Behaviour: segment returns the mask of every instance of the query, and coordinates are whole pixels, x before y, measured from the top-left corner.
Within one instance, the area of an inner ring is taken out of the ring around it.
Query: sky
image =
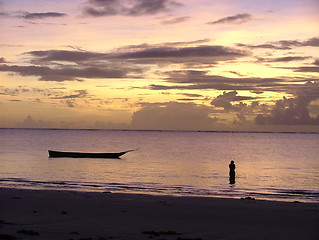
[[[284,131],[319,132],[319,1],[313,0],[169,0],[0,0],[0,128],[63,128],[108,129],[173,130],[216,131]]]

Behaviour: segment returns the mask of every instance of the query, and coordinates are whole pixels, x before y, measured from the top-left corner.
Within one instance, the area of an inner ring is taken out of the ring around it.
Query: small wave
[[[100,192],[107,191],[118,192],[135,193],[158,194],[193,196],[212,196],[216,197],[239,198],[246,196],[253,196],[258,199],[271,200],[296,201],[319,202],[319,192],[317,191],[297,189],[286,189],[270,188],[258,189],[242,188],[235,186],[213,186],[209,189],[196,187],[191,185],[165,185],[157,183],[147,182],[148,183],[140,182],[119,183],[113,182],[109,183],[91,182],[56,181],[50,181],[32,180],[20,178],[2,178],[0,181],[0,186],[7,187],[21,188],[38,189],[72,190],[81,191],[96,191]]]
[[[281,193],[295,195],[310,195],[319,196],[319,192],[315,191],[307,190],[278,190],[279,193]]]
[[[265,189],[260,189],[269,192],[279,193],[284,194],[290,194],[301,195],[305,195],[309,194],[318,195],[319,197],[319,191],[313,190],[296,189],[288,189],[272,188],[263,188]]]

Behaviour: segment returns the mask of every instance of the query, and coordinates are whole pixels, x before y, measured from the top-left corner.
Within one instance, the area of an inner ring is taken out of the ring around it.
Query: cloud
[[[161,47],[156,47],[148,46],[143,49],[133,50],[122,53],[119,53],[113,57],[120,59],[150,59],[156,61],[162,60],[175,62],[194,61],[194,59],[199,60],[199,58],[205,59],[210,62],[230,60],[249,55],[248,53],[240,50],[228,47],[220,46],[200,45],[202,46],[188,47],[169,47],[165,46]]]
[[[294,71],[297,72],[312,72],[319,73],[319,67],[315,66],[312,67],[304,66],[302,67],[300,67]]]
[[[88,104],[88,100],[92,100],[93,95],[89,94],[88,90],[75,90],[70,93],[60,92],[56,92],[50,95],[49,98],[55,100],[60,100],[60,102],[64,104],[68,107],[73,108],[77,106],[75,105],[82,104]]]
[[[294,89],[291,89],[291,91],[289,93],[297,97],[299,102],[304,102],[307,104],[312,103],[310,102],[319,99],[319,81],[309,81],[304,84],[299,86]]]
[[[315,117],[316,112],[311,113],[308,109],[315,109],[314,105],[312,105],[313,102],[319,99],[319,82],[313,82],[309,81],[298,88],[293,89],[290,93],[294,95],[294,98],[288,98],[284,97],[276,102],[276,103],[270,110],[270,111],[259,114],[255,119],[255,123],[261,125],[311,125],[319,125],[319,113]]]
[[[295,98],[289,98],[284,97],[281,99],[276,101],[276,105],[261,104],[257,101],[252,101],[249,103],[242,103],[246,100],[254,100],[254,98],[249,96],[239,96],[237,91],[233,91],[225,92],[212,100],[211,105],[218,109],[221,107],[224,113],[232,114],[236,116],[234,124],[238,124],[247,123],[251,121],[258,125],[319,125],[319,110],[311,103],[319,99],[319,84],[317,83],[307,82],[309,83],[304,84],[302,89],[294,93]],[[311,113],[309,109],[313,111]]]
[[[15,88],[7,88],[0,86],[0,95],[13,96],[28,95],[34,97],[39,94],[41,95],[41,99],[44,95],[45,97],[54,95],[57,93],[53,90],[55,89],[47,89],[31,88],[27,88],[23,86],[19,86]]]
[[[175,24],[187,21],[191,18],[186,16],[184,17],[178,17],[168,20],[162,21],[161,24],[166,25]]]
[[[86,90],[75,90],[75,93],[74,94],[61,96],[52,97],[52,99],[67,99],[82,98],[86,98],[88,95],[88,91]]]
[[[212,25],[219,24],[241,24],[252,20],[252,18],[250,14],[246,13],[242,13],[237,15],[229,16],[221,19],[211,22],[206,23]]]
[[[232,105],[232,102],[243,101],[247,100],[251,100],[255,99],[254,97],[242,96],[237,96],[238,92],[236,91],[231,91],[229,92],[225,92],[221,95],[218,96],[211,101],[211,105],[215,106],[216,107],[221,107],[225,110],[227,111],[231,110],[235,110],[235,106]]]
[[[1,57],[0,59],[0,63],[6,63],[6,62],[5,58]]]
[[[10,17],[10,14],[9,14],[5,12],[0,12],[0,18],[5,18]]]
[[[65,17],[68,15],[64,13],[54,12],[39,12],[35,13],[25,12],[14,12],[16,13],[1,11],[0,14],[0,19],[1,17],[6,18],[21,18],[28,21],[33,20],[38,20],[50,18],[60,18]],[[29,22],[30,23],[36,24],[37,23]]]
[[[224,83],[208,83],[204,84],[200,84],[182,85],[168,85],[170,86],[165,85],[153,84],[149,85],[149,89],[154,90],[172,90],[176,89],[181,90],[229,90],[248,90],[253,91],[258,90],[258,88],[253,86],[254,85],[238,85],[240,84],[235,85]]]
[[[8,12],[2,11],[4,3],[0,0],[0,11],[1,9],[0,14],[0,19],[1,17],[5,18],[10,17],[10,14],[6,13]]]
[[[256,48],[274,49],[277,50],[289,50],[295,47],[319,47],[319,37],[314,37],[304,41],[294,40],[282,40],[274,42],[267,43],[258,45],[248,45],[239,43],[237,46],[248,47],[253,49]]]
[[[75,103],[74,99],[66,99],[64,102],[68,107],[73,108],[76,106]]]
[[[150,129],[163,130],[203,130],[212,129],[218,118],[214,118],[208,117],[212,109],[209,107],[196,105],[192,103],[187,103],[167,102],[169,103],[155,104],[148,104],[141,109],[133,114],[132,119],[131,125],[133,129],[142,129],[146,130]]]
[[[120,69],[93,67],[81,67],[83,68],[69,67],[53,68],[42,66],[19,66],[15,65],[11,66],[4,64],[0,65],[0,72],[10,72],[18,74],[22,76],[40,76],[39,80],[44,81],[55,81],[59,82],[68,81],[82,81],[78,78],[124,78],[129,74],[130,70],[126,69]]]
[[[312,38],[308,40],[301,42],[300,45],[303,46],[319,47],[319,37],[316,37]]]
[[[77,103],[77,105],[82,105],[89,106],[93,102],[97,102],[101,100],[93,95],[87,90],[80,90],[68,91],[64,88],[52,88],[48,89],[30,88],[25,87],[21,86],[14,88],[8,88],[0,86],[0,96],[7,96],[8,101],[17,101],[15,98],[20,97],[26,102],[39,103],[43,103],[54,102],[55,104],[59,102],[70,107],[75,107]]]
[[[184,93],[180,94],[188,97],[198,98],[199,97],[203,97],[203,95],[199,94],[198,94]]]
[[[306,57],[298,56],[291,56],[289,57],[272,58],[268,58],[266,59],[262,58],[258,60],[260,61],[267,62],[288,62],[297,61],[301,61],[311,58],[311,57],[304,56]]]
[[[97,60],[105,58],[107,58],[107,54],[93,52],[85,51],[78,51],[58,50],[49,50],[45,51],[32,51],[24,53],[33,57],[35,57],[34,58],[33,62],[40,63],[45,63],[54,61],[58,61],[75,62],[75,63],[79,62]]]
[[[8,48],[6,47],[12,48],[13,47],[14,48],[18,47],[22,47],[25,45],[11,44],[0,44],[0,47],[4,47]]]
[[[34,120],[31,115],[28,115],[23,121],[16,124],[16,127],[19,128],[50,128],[51,126],[51,122],[49,121],[38,120]]]
[[[155,90],[167,90],[172,89],[187,90],[207,90],[211,89],[220,90],[238,90],[261,91],[274,91],[283,92],[287,91],[292,87],[288,84],[291,80],[291,84],[295,84],[306,80],[299,80],[297,83],[295,78],[291,79],[271,78],[252,78],[242,77],[232,78],[216,75],[211,75],[206,71],[190,70],[185,71],[176,71],[164,72],[167,77],[165,80],[170,85],[157,85],[153,84],[149,86],[150,89]]]
[[[244,51],[234,48],[215,45],[210,45],[188,46],[187,45],[206,42],[209,40],[205,39],[191,42],[186,42],[166,43],[158,45],[150,45],[146,44],[126,46],[110,52],[108,53],[102,53],[86,51],[55,50],[39,51],[32,51],[24,53],[33,57],[32,62],[38,64],[47,64],[48,62],[52,63],[54,61],[62,61],[78,63],[85,62],[96,62],[105,60],[112,61],[130,60],[130,62],[146,59],[151,63],[158,61],[176,62],[191,61],[195,58],[202,58],[209,59],[210,62],[215,61],[230,60],[249,55],[248,51]]]
[[[237,45],[236,43],[237,46],[242,47],[247,47],[253,49],[259,49],[259,48],[263,49],[267,49],[284,50],[289,50],[292,48],[290,47],[284,46],[280,46],[273,44],[268,43],[264,44],[255,45],[251,45],[238,43]]]
[[[303,72],[318,73],[319,71],[319,61],[317,58],[313,63],[313,65],[311,66],[307,65],[309,66],[302,66],[295,68],[288,68],[290,69],[294,69],[294,72]]]
[[[30,90],[29,89],[18,87],[20,88],[5,88],[1,86],[0,87],[0,95],[13,96],[17,96],[21,94],[22,93],[30,92]]]
[[[143,73],[143,69],[146,69],[145,64],[157,64],[164,63],[168,64],[175,63],[189,63],[193,62],[200,63],[214,63],[220,61],[232,60],[241,57],[247,56],[248,53],[234,48],[210,45],[190,46],[188,45],[199,44],[209,41],[205,39],[189,42],[164,43],[159,45],[152,45],[144,44],[133,46],[126,46],[106,53],[75,50],[61,50],[31,51],[23,53],[31,57],[29,66],[9,65],[1,62],[0,67],[0,72],[9,72],[18,74],[22,76],[38,76],[41,81],[54,81],[58,82],[67,81],[80,81],[84,78],[122,78],[129,77],[134,78]],[[63,62],[73,63],[71,65]],[[129,64],[123,64],[124,61]]]
[[[302,101],[300,98],[289,98],[283,97],[283,99],[277,101],[270,114],[265,115],[261,114],[257,115],[255,119],[255,123],[259,125],[263,125],[267,124],[272,125],[319,125],[319,115],[316,117],[311,117],[309,113],[308,106],[309,102]]]
[[[88,16],[96,17],[120,15],[125,16],[137,16],[150,15],[157,14],[163,12],[168,12],[177,7],[181,6],[183,5],[173,0],[89,0],[86,7],[84,9],[84,14]]]
[[[157,91],[180,90],[211,90],[234,91],[249,91],[258,95],[256,98],[246,99],[241,100],[256,100],[262,97],[261,93],[266,92],[284,93],[296,96],[302,95],[303,92],[313,96],[319,96],[319,90],[318,83],[319,79],[301,78],[292,77],[272,78],[237,77],[233,78],[209,74],[205,71],[191,70],[193,71],[172,71],[163,73],[168,77],[164,80],[168,84],[149,84],[148,89]]]
[[[206,38],[207,39],[202,39],[191,41],[184,42],[186,41],[178,42],[166,42],[155,44],[149,44],[145,43],[136,45],[128,45],[117,48],[117,51],[121,53],[122,52],[128,52],[141,51],[154,48],[180,48],[192,46],[200,44],[202,44],[210,42],[210,39]],[[198,45],[201,46],[203,45]]]
[[[23,18],[27,20],[35,20],[49,18],[56,18],[68,16],[64,13],[52,12],[36,13],[33,13],[25,12],[20,16]]]
[[[123,66],[123,61],[129,61],[129,66],[141,64],[146,65],[144,64],[175,63],[182,63],[211,64],[220,61],[232,60],[249,55],[251,53],[234,48],[215,45],[209,45],[189,46],[209,42],[208,38],[190,42],[178,42],[157,44],[151,45],[147,44],[133,45],[121,47],[107,53],[99,52],[68,50],[58,50],[36,51],[25,52],[24,54],[32,57],[31,63],[38,65],[56,64],[58,68],[61,68],[61,62],[70,62],[75,63],[82,67],[87,66],[98,66],[103,67],[106,63],[116,69]]]

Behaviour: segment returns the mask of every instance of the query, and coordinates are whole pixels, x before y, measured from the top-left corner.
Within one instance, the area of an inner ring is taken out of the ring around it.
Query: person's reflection
[[[231,184],[235,184],[235,165],[233,160],[232,160],[229,165],[229,183]]]

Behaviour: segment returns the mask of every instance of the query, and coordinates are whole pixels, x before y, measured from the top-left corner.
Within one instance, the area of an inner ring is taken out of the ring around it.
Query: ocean
[[[194,196],[236,198],[251,197],[257,199],[288,201],[319,202],[319,133],[252,133],[230,132],[198,132],[152,131],[98,130],[66,130],[44,129],[0,129],[0,187],[7,187],[37,189],[58,189],[62,190],[162,194],[184,196]],[[103,159],[87,158],[83,159],[65,158],[48,158],[48,149],[52,150],[92,152],[117,152],[134,149],[135,151],[127,153],[119,159]],[[231,160],[235,160],[236,168],[236,184],[229,184],[228,167]]]

